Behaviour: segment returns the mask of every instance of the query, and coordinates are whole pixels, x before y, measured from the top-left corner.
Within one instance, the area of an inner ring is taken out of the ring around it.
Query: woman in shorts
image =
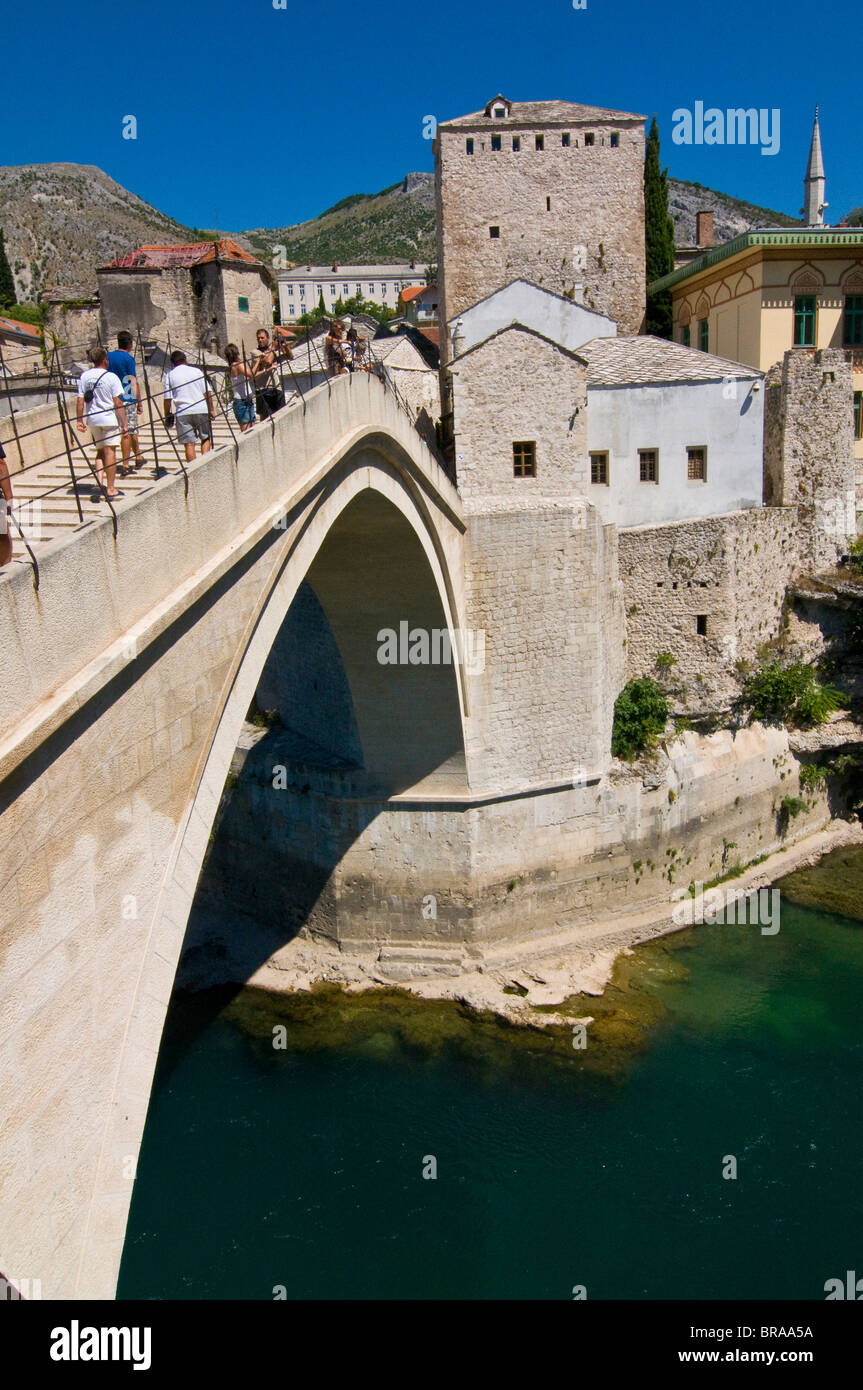
[[[233,396],[233,408],[242,433],[248,431],[256,421],[253,374],[242,361],[238,346],[228,343],[223,354],[229,365]]]

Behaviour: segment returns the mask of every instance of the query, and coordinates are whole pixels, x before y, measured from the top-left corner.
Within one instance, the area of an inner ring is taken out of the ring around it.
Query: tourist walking
[[[0,568],[9,563],[12,557],[12,547],[11,526],[9,518],[13,502],[13,492],[4,448],[0,444]]]
[[[242,432],[248,431],[256,422],[253,372],[242,362],[238,347],[234,344],[227,344],[224,355],[229,365],[231,383],[233,391],[233,410]]]
[[[270,336],[268,330],[262,328],[257,331],[258,352],[252,367],[256,392],[256,401],[258,412],[262,420],[268,418],[285,405],[285,396],[275,377],[276,352],[270,343]]]
[[[96,472],[97,482],[108,501],[124,495],[115,490],[116,452],[126,428],[122,381],[109,369],[107,351],[100,346],[92,349],[89,355],[93,365],[82,373],[77,387],[77,427],[83,434],[89,429],[96,447],[97,467]]]
[[[338,375],[345,374],[348,370],[345,357],[345,345],[343,339],[343,330],[341,321],[336,319],[332,323],[328,334],[325,340],[325,359],[327,368],[331,375]]]
[[[126,421],[126,430],[122,436],[121,446],[122,458],[120,473],[123,477],[130,471],[129,462],[132,451],[135,455],[135,467],[139,468],[147,461],[141,451],[138,432],[139,417],[142,412],[142,400],[136,372],[136,362],[131,350],[133,343],[132,335],[125,330],[117,334],[117,349],[108,353],[108,367],[120,380],[123,386],[123,398]]]
[[[202,456],[212,449],[212,421],[216,413],[215,397],[201,368],[188,365],[185,354],[178,349],[171,353],[172,366],[164,378],[164,406],[166,427],[176,421],[177,440],[184,445],[186,462],[192,462],[196,455],[196,443],[200,442]]]

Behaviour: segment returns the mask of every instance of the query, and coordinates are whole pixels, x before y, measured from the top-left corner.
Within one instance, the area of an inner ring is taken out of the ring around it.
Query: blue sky
[[[36,62],[34,77],[17,85],[3,79],[2,164],[63,161],[96,164],[126,187],[186,224],[227,229],[285,225],[315,215],[349,193],[379,191],[412,170],[432,169],[431,144],[423,138],[423,117],[441,120],[479,108],[499,90],[514,100],[560,98],[659,116],[664,161],[671,173],[797,216],[815,103],[820,103],[830,222],[863,201],[863,168],[859,132],[859,83],[851,41],[859,31],[859,0],[834,0],[820,11],[799,0],[728,0],[721,6],[589,0],[585,9],[574,10],[572,0],[545,0],[528,7],[509,0],[450,0],[424,7],[387,0],[371,5],[286,0],[286,9],[274,9],[273,0],[172,1],[156,8],[47,0],[23,14]],[[779,153],[763,156],[758,146],[675,146],[671,140],[673,110],[717,106],[780,109]],[[122,139],[123,117],[136,117],[137,139]]]

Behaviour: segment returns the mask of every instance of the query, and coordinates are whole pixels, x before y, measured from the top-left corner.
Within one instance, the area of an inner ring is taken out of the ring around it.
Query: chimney
[[[410,263],[410,269],[412,270],[416,268],[416,263],[415,259],[412,259]]]
[[[714,212],[707,210],[701,210],[696,213],[696,244],[700,249],[715,246],[714,221]]]
[[[334,273],[337,272],[339,267],[337,262],[332,263],[332,270]]]

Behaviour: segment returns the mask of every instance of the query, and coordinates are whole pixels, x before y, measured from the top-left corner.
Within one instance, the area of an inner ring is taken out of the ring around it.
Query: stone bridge
[[[457,492],[389,390],[376,377],[358,373],[321,386],[300,405],[191,465],[187,497],[181,475],[170,477],[118,509],[117,537],[107,517],[40,549],[38,593],[26,566],[13,565],[0,580],[4,640],[0,680],[0,1020],[3,1050],[0,1169],[0,1268],[7,1277],[40,1281],[43,1297],[112,1297],[117,1276],[135,1165],[164,1018],[198,876],[236,742],[270,649],[299,587],[311,573],[340,650],[354,704],[367,784],[385,798],[446,770],[447,785],[464,778],[464,692],[460,667],[379,666],[376,632],[400,624],[449,630],[463,626],[464,520]]]

